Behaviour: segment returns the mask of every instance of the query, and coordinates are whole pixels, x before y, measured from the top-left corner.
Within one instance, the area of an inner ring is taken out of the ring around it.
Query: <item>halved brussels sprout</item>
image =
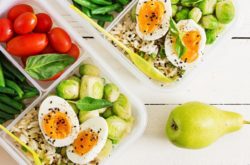
[[[219,23],[218,27],[215,29],[206,29],[206,37],[207,41],[206,39],[206,44],[210,44],[214,43],[214,42],[218,36],[221,31],[223,31],[223,30],[225,26],[224,24]]]
[[[117,101],[114,102],[113,106],[113,110],[114,114],[115,114],[121,118],[127,120],[131,117],[132,113],[131,112],[131,105],[129,101],[125,95],[121,94],[120,95],[117,100]]]
[[[80,75],[84,76],[85,75],[96,76],[100,76],[100,71],[96,66],[89,64],[84,64],[79,67],[79,71]]]
[[[206,15],[213,14],[214,10],[215,10],[215,6],[217,2],[217,0],[204,0],[198,4],[198,6],[201,10],[203,15]]]
[[[185,7],[191,7],[196,5],[200,2],[204,0],[181,0],[181,5]]]
[[[235,15],[235,9],[232,1],[230,0],[223,0],[225,1],[221,1],[216,4],[216,16],[219,22],[224,23],[222,24],[227,24],[231,22],[233,19]]]
[[[79,119],[80,123],[82,123],[89,119],[94,117],[98,117],[99,115],[99,114],[98,110],[90,111],[86,111],[80,110],[79,113]]]
[[[176,13],[175,18],[176,22],[179,22],[180,20],[184,20],[188,18],[188,15],[190,10],[188,8],[184,8],[182,9]]]
[[[107,84],[104,86],[104,98],[109,101],[112,102],[116,101],[118,98],[120,94],[120,90],[119,89],[115,84],[111,83]]]
[[[103,118],[104,116],[105,120],[107,118],[113,115],[114,115],[111,107],[110,107],[106,109],[106,111],[101,114]]]
[[[65,99],[75,99],[79,98],[80,83],[77,81],[76,80],[68,79],[69,80],[64,80],[60,82],[58,86],[56,88],[56,94],[60,97],[64,98]]]
[[[96,159],[99,161],[101,161],[107,157],[108,157],[112,150],[113,146],[112,141],[109,139],[108,138],[104,146],[97,156]]]
[[[219,24],[215,16],[211,15],[206,15],[208,16],[203,16],[201,20],[201,22],[202,26],[206,29],[216,29],[219,25]]]
[[[191,19],[195,21],[197,23],[198,23],[202,16],[202,12],[199,8],[195,7],[189,12],[189,19]]]
[[[171,0],[171,4],[173,4],[173,5],[178,3],[180,0]]]
[[[128,124],[127,122],[117,116],[112,116],[106,119],[108,126],[108,138],[112,140],[113,142],[113,140],[117,141],[117,142],[121,140],[127,132]]]
[[[67,79],[69,80],[74,80],[80,83],[81,81],[82,80],[78,77],[76,76],[72,76]]]
[[[178,10],[178,6],[176,5],[172,5],[172,16],[173,18],[176,14]]]
[[[80,98],[83,98],[87,96],[90,97],[97,99],[101,99],[103,96],[104,83],[104,79],[100,78],[101,77],[89,76],[83,76],[81,82],[80,94]]]
[[[76,104],[69,102],[68,102],[75,112],[77,114],[78,114],[79,110],[76,105]]]

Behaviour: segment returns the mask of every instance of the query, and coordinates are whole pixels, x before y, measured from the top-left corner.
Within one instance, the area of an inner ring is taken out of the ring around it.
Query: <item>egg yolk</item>
[[[53,139],[62,139],[68,136],[71,132],[72,127],[71,124],[70,120],[67,115],[68,114],[57,111],[53,111],[44,116],[42,124],[44,131],[46,135]]]
[[[163,2],[150,0],[150,1],[145,2],[143,3],[139,12],[138,19],[138,23],[140,31],[146,34],[152,33],[160,24],[161,26],[162,19],[164,15],[165,11],[164,4],[162,3]]]
[[[85,130],[79,133],[77,137],[74,141],[73,144],[75,154],[76,153],[81,156],[85,154],[91,150],[97,143],[98,139],[98,133],[94,132],[92,129],[89,129]]]
[[[199,54],[198,52],[201,39],[201,36],[199,32],[197,31],[188,31],[190,32],[186,32],[182,38],[182,40],[187,49],[186,50],[182,57],[180,58],[184,61],[188,63],[192,63],[194,61],[198,58]]]

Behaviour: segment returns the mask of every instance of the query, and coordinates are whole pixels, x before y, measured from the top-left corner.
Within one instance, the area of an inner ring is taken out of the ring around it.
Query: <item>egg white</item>
[[[50,145],[57,147],[60,147],[67,146],[73,143],[74,139],[76,138],[80,128],[79,126],[79,122],[78,118],[76,114],[72,108],[68,103],[67,101],[57,96],[49,96],[44,100],[40,106],[39,111],[38,117],[39,121],[39,125],[44,137]],[[53,108],[58,108],[61,110],[59,111],[63,113],[67,112],[67,115],[71,123],[72,127],[71,133],[66,137],[63,139],[53,139],[46,135],[42,125],[43,120],[44,116],[51,112],[49,109],[55,109]]]
[[[139,0],[139,1],[136,8],[136,18],[137,22],[136,27],[136,31],[138,35],[141,39],[149,41],[156,40],[162,37],[168,32],[169,28],[169,24],[170,18],[172,15],[172,13],[171,0],[152,0],[155,1],[159,1],[163,3],[164,4],[164,8],[166,12],[164,14],[162,18],[162,21],[160,25],[150,34],[146,34],[140,31],[139,27],[138,18],[139,13],[142,6],[145,2],[149,1],[151,0]]]
[[[182,33],[183,33],[195,30],[199,32],[201,37],[201,40],[199,44],[198,54],[198,58],[193,62],[191,63],[186,63],[179,58],[178,57],[174,50],[174,46],[171,40],[172,36],[171,36],[170,32],[167,34],[164,45],[165,45],[165,53],[168,60],[174,65],[178,67],[183,67],[181,68],[186,69],[193,66],[199,61],[200,61],[202,55],[202,51],[204,50],[206,43],[206,35],[204,29],[199,25],[191,19],[187,19],[189,20],[182,20],[177,23],[177,26],[181,34]]]
[[[73,145],[68,146],[66,151],[68,159],[69,159],[73,162],[79,164],[86,164],[95,159],[104,146],[107,140],[108,134],[108,127],[107,123],[105,119],[101,117],[95,117],[89,119],[83,123],[81,124],[79,133],[83,131],[88,129],[92,129],[95,132],[101,131],[98,134],[98,140],[96,145],[87,153],[81,156],[71,151],[73,151],[74,150]]]

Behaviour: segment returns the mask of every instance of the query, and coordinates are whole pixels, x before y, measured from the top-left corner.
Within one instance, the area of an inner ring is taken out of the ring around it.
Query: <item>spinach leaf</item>
[[[89,97],[84,97],[84,98],[76,102],[76,105],[78,109],[85,111],[90,111],[99,109],[112,106],[114,104],[106,100],[102,99],[96,99]]]
[[[27,59],[26,66],[25,70],[30,76],[38,80],[44,80],[48,79],[52,77],[58,73],[62,71],[76,60],[72,57],[66,54],[43,54],[45,55],[40,55],[32,56]]]

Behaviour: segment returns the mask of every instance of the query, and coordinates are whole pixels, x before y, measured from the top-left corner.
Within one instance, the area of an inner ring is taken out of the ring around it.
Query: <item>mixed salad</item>
[[[235,13],[235,8],[232,0],[151,0],[139,0],[138,4],[128,13],[124,17],[110,32],[120,41],[140,56],[136,61],[127,56],[139,69],[151,79],[152,79],[164,86],[168,85],[182,78],[184,74],[196,65],[201,60],[205,46],[214,43],[217,37],[223,30],[225,26],[233,20]]]
[[[30,111],[12,128],[12,132],[36,152],[38,153],[43,164],[96,164],[109,155],[114,145],[118,144],[131,130],[133,125],[134,120],[132,113],[131,105],[127,97],[120,91],[118,87],[101,76],[100,71],[97,67],[91,64],[82,64],[79,68],[79,73],[72,76],[67,79],[60,82],[56,88],[54,94],[47,96],[39,106]],[[27,152],[25,148],[20,146],[30,159],[32,161],[31,155]]]

